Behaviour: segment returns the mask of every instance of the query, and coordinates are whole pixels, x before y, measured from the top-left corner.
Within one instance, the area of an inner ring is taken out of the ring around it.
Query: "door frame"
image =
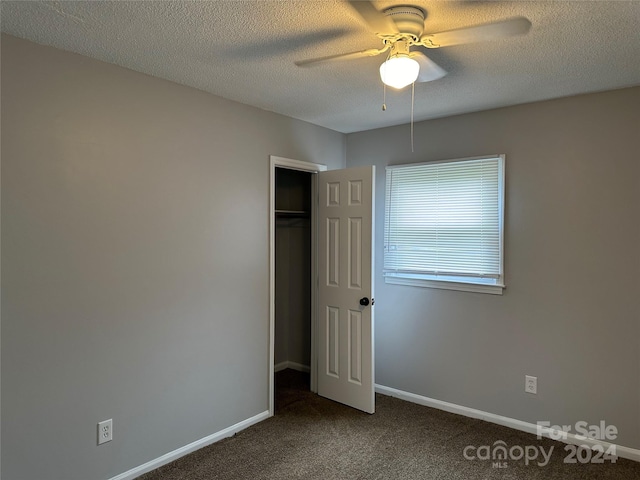
[[[269,360],[269,415],[274,416],[274,396],[275,392],[274,383],[275,339],[275,195],[276,189],[275,181],[276,167],[315,173],[328,170],[326,165],[307,162],[270,155],[269,216]],[[317,257],[317,178],[313,175],[311,193],[312,197],[310,222],[311,228],[311,276],[309,280],[312,284],[311,293],[311,342],[310,375],[310,388],[312,392],[317,392],[317,310],[317,296],[318,280]]]

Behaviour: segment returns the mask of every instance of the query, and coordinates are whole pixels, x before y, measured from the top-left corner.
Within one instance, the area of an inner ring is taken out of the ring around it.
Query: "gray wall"
[[[619,444],[640,449],[640,199],[640,87],[422,122],[415,125],[415,153],[410,153],[409,125],[351,134],[347,138],[347,166],[377,165],[376,236],[376,383],[529,422],[548,420],[555,424],[573,424],[581,419],[594,424],[603,420],[620,428]],[[506,201],[505,256],[507,289],[499,296],[384,284],[382,273],[384,167],[388,165],[489,154],[506,153]],[[538,396],[524,393],[524,374],[538,376]]]
[[[2,35],[2,478],[9,480],[88,480],[109,478],[268,409],[268,195],[270,154],[342,167],[346,159],[344,135],[104,63]],[[111,417],[114,421],[114,441],[97,448],[95,423]]]

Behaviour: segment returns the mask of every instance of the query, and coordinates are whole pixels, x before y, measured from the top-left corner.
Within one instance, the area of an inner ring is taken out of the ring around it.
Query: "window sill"
[[[502,295],[505,286],[503,285],[479,284],[437,280],[410,278],[395,276],[385,276],[385,283],[390,284],[413,286],[431,288],[451,290],[499,295]]]

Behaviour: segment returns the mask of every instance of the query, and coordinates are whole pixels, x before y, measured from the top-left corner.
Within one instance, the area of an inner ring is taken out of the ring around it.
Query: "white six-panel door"
[[[374,391],[374,330],[372,301],[373,289],[373,240],[374,166],[369,166],[322,172],[318,174],[319,205],[318,212],[318,270],[319,274],[318,309],[318,394],[372,414],[375,410]]]

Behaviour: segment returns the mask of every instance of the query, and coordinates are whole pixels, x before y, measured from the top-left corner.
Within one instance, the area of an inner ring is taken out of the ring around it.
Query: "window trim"
[[[396,169],[426,165],[430,165],[488,159],[499,159],[499,166],[500,172],[498,177],[499,221],[500,276],[496,284],[489,284],[473,282],[470,277],[455,277],[456,279],[439,278],[435,275],[425,274],[411,274],[395,272],[383,272],[385,283],[389,284],[421,287],[479,293],[502,295],[506,285],[504,271],[504,231],[506,154],[501,154],[488,155],[415,163],[386,166],[386,172]],[[385,205],[385,224],[388,220],[387,209],[389,205]],[[388,182],[388,175],[385,179],[385,190]]]

